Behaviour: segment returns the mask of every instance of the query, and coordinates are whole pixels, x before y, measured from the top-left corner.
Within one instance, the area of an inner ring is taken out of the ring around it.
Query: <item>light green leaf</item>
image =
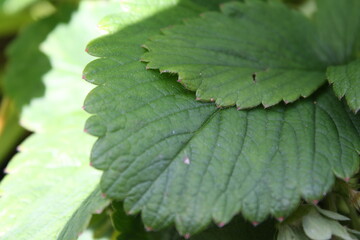
[[[101,209],[106,203],[99,193],[92,198],[87,199],[95,189],[99,180],[99,173],[93,170],[88,166],[86,153],[77,152],[82,148],[84,152],[91,146],[92,140],[79,131],[79,124],[69,125],[61,124],[61,118],[55,125],[61,129],[61,133],[46,128],[47,133],[37,133],[29,138],[20,146],[21,152],[13,158],[6,170],[7,174],[0,186],[0,215],[2,224],[0,226],[0,238],[12,240],[33,239],[57,239],[61,231],[69,231],[63,229],[67,224],[74,225],[79,223],[72,221],[75,211],[89,204],[95,206],[81,213],[81,223],[85,225],[93,211]],[[78,123],[85,118],[84,114],[76,113],[73,119]],[[81,142],[67,141],[69,135]],[[78,234],[83,228],[77,229],[71,228],[77,231],[72,234]]]
[[[30,5],[40,0],[0,0],[0,8],[5,12],[9,14],[12,14],[20,11],[24,9]]]
[[[104,2],[84,1],[68,25],[60,25],[48,37],[42,47],[51,61],[53,68],[44,78],[46,89],[44,97],[33,100],[29,106],[25,107],[21,117],[22,124],[35,133],[19,147],[20,151],[11,161],[6,170],[8,174],[0,185],[0,238],[12,240],[45,239],[60,239],[69,240],[76,239],[78,235],[85,227],[94,211],[99,211],[109,202],[101,196],[98,188],[100,173],[89,166],[89,154],[93,139],[82,131],[84,122],[88,115],[81,108],[83,99],[92,87],[81,80],[81,70],[86,63],[92,59],[84,53],[85,44],[91,39],[99,35],[95,25],[101,17],[115,11],[116,2]]]
[[[138,61],[140,43],[160,28],[194,14],[181,5],[163,11],[146,20],[125,28],[120,31],[93,41],[87,46],[90,53],[101,58],[90,63],[84,71],[85,79],[100,86],[93,90],[86,99],[85,106],[88,112],[94,114],[87,123],[86,131],[100,137],[92,150],[92,162],[95,167],[104,170],[101,186],[109,197],[123,200],[127,213],[134,214],[141,211],[145,225],[156,230],[164,228],[174,223],[182,235],[191,234],[201,231],[213,220],[221,225],[230,221],[239,211],[249,220],[262,221],[270,214],[279,217],[285,216],[297,207],[301,197],[309,200],[320,199],[333,185],[334,175],[342,178],[351,176],[357,169],[359,161],[360,138],[354,125],[358,126],[360,119],[347,111],[345,106],[334,97],[331,91],[320,91],[315,98],[301,101],[289,107],[281,106],[268,110],[258,109],[240,112],[232,109],[218,110],[213,104],[195,102],[193,94],[183,89],[171,76],[153,71],[145,71],[145,66]]]
[[[165,29],[162,35],[151,38],[144,46],[150,51],[141,58],[148,63],[147,68],[158,69],[162,72],[178,73],[178,79],[186,88],[196,92],[197,100],[214,101],[220,106],[230,106],[235,105],[240,109],[253,107],[261,104],[266,108],[282,101],[286,103],[294,101],[301,97],[307,97],[325,82],[325,64],[321,61],[314,50],[315,30],[313,24],[298,12],[293,11],[279,3],[263,3],[259,1],[246,1],[246,3],[233,3],[224,5],[221,13],[206,13],[200,18],[185,21],[185,24]]]
[[[40,44],[45,40],[47,36],[59,23],[68,21],[72,12],[76,6],[74,5],[65,4],[59,9],[58,13],[33,23],[23,30],[20,34],[10,45],[7,50],[7,66],[4,77],[4,92],[15,102],[16,106],[19,110],[25,105],[29,104],[32,98],[43,96],[45,90],[42,80],[43,75],[50,70],[51,67],[48,59],[39,49]]]
[[[329,65],[345,64],[351,60],[356,56],[360,57],[360,1],[356,0],[317,0],[318,11],[315,16],[317,26],[317,30],[320,43],[318,47],[320,55],[322,55],[323,59],[327,61]]]
[[[309,240],[309,239],[306,235],[301,227],[297,227],[286,225],[279,227],[278,237],[277,235],[277,240]]]
[[[86,229],[89,223],[91,215],[94,213],[98,214],[102,212],[104,208],[110,203],[102,197],[100,189],[98,185],[91,194],[89,194],[87,198],[76,210],[63,228],[58,238],[59,239],[77,239],[82,230]]]
[[[355,240],[349,234],[346,229],[346,228],[336,221],[328,219],[322,216],[313,208],[302,220],[304,230],[307,236],[314,240],[326,240],[331,239],[332,235],[340,237],[344,240]]]
[[[33,20],[31,17],[29,12],[22,12],[15,14],[8,14],[4,13],[0,8],[0,37],[4,38],[4,37],[15,34],[21,28]]]
[[[324,216],[325,216],[333,220],[344,221],[346,221],[351,220],[349,218],[339,214],[335,212],[324,209],[319,208],[321,207],[316,207],[316,210]]]
[[[360,59],[358,59],[345,65],[329,67],[327,71],[327,76],[330,83],[333,83],[334,90],[336,94],[339,98],[345,97],[347,102],[351,109],[357,112],[360,108]]]

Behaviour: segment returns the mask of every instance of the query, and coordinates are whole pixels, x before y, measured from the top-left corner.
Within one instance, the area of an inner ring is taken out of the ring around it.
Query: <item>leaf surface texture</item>
[[[199,18],[187,20],[182,24],[162,30],[162,34],[151,38],[144,46],[149,52],[142,57],[143,61],[148,62],[147,68],[178,74],[178,80],[188,89],[196,92],[197,100],[208,101],[215,101],[217,105],[225,107],[236,105],[239,109],[250,108],[261,104],[266,108],[282,101],[286,103],[292,102],[301,97],[307,97],[320,87],[326,80],[325,72],[327,66],[343,64],[359,55],[360,45],[360,15],[357,10],[360,6],[357,0],[331,1],[317,0],[318,10],[313,23],[299,12],[291,10],[280,3],[266,3],[248,0],[243,3],[230,3],[222,6],[222,13],[209,12],[204,14]]]
[[[234,215],[240,212],[248,219],[254,221],[263,221],[269,214],[279,217],[287,215],[297,206],[301,197],[308,200],[320,199],[332,186],[335,176],[343,178],[351,176],[357,168],[359,159],[358,153],[360,142],[357,130],[360,119],[348,111],[345,105],[336,98],[330,90],[322,89],[313,97],[288,106],[280,105],[269,110],[257,109],[237,112],[235,108],[217,109],[214,104],[195,102],[194,95],[175,81],[175,77],[153,71],[145,71],[145,65],[139,62],[142,51],[138,46],[159,29],[196,15],[200,10],[184,1],[135,24],[125,27],[111,35],[94,40],[88,46],[89,53],[100,58],[90,63],[84,70],[84,75],[87,80],[99,86],[88,95],[85,104],[86,110],[94,115],[87,122],[86,127],[89,133],[99,137],[92,151],[92,165],[104,171],[101,183],[102,190],[111,198],[124,200],[125,211],[130,215],[142,211],[143,224],[156,230],[165,228],[174,222],[181,235],[191,234],[201,231],[213,220],[219,224],[228,223]],[[136,6],[142,6],[138,1]]]
[[[147,68],[159,68],[161,72],[173,72],[179,75],[179,81],[187,88],[196,92],[196,96],[199,100],[214,101],[220,106],[230,106],[235,105],[239,108],[250,108],[261,104],[266,107],[274,105],[281,101],[292,102],[301,97],[307,97],[317,89],[325,80],[324,70],[326,66],[319,58],[313,48],[315,37],[315,28],[312,23],[298,12],[293,11],[278,3],[264,3],[257,1],[246,1],[246,3],[235,3],[225,4],[222,8],[222,13],[204,13],[201,18],[185,21],[184,25],[180,25],[163,30],[163,34],[152,38],[144,46],[150,51],[141,58],[148,63]]]

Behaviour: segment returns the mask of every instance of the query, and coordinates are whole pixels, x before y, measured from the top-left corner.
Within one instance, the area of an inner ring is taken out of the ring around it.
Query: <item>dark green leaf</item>
[[[318,11],[316,14],[316,18],[317,30],[320,42],[318,46],[318,52],[326,62],[331,65],[345,64],[351,60],[357,55],[360,56],[360,0],[317,0]]]
[[[328,68],[327,73],[328,78],[330,83],[333,83],[334,90],[336,94],[339,98],[345,97],[347,102],[351,109],[357,112],[360,108],[360,59],[352,62],[346,65],[336,66]]]
[[[194,95],[175,82],[173,77],[153,71],[145,71],[145,66],[139,62],[139,57],[143,51],[139,48],[140,44],[162,27],[179,22],[181,18],[194,16],[198,11],[186,3],[180,3],[179,6],[168,8],[142,21],[124,27],[113,19],[112,28],[120,31],[93,41],[88,46],[88,52],[101,58],[90,63],[84,71],[87,80],[99,86],[88,95],[85,104],[86,110],[94,115],[88,124],[89,132],[100,137],[92,150],[92,162],[95,167],[104,170],[101,186],[110,198],[123,200],[127,214],[136,214],[142,210],[142,218],[146,226],[156,230],[164,228],[174,223],[182,235],[193,234],[206,228],[212,220],[221,225],[230,221],[239,211],[249,220],[262,221],[270,214],[281,218],[296,208],[301,197],[308,200],[319,199],[330,189],[336,176],[343,178],[350,176],[358,169],[360,141],[357,131],[360,119],[347,111],[346,105],[338,101],[330,90],[322,90],[313,97],[287,107],[281,105],[270,110],[257,109],[239,112],[234,109],[217,109],[214,104],[195,102]],[[138,11],[145,11],[137,0]]]
[[[163,30],[163,35],[154,37],[144,45],[150,51],[141,58],[148,63],[147,68],[159,68],[161,72],[170,72],[179,74],[179,81],[187,88],[196,92],[196,96],[199,100],[210,101],[216,101],[216,105],[225,106],[235,105],[240,109],[253,107],[262,104],[267,107],[277,104],[281,101],[292,102],[302,96],[307,97],[317,89],[325,80],[325,64],[320,61],[314,48],[315,34],[315,28],[307,19],[298,12],[293,11],[278,3],[269,4],[256,1],[248,1],[244,3],[233,3],[224,5],[222,9],[223,13],[205,13],[202,18],[186,21],[184,25],[180,25]]]

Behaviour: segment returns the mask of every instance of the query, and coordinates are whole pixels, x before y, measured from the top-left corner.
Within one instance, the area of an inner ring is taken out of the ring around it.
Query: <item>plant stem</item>
[[[0,143],[1,141],[0,150],[0,165],[6,160],[8,155],[15,147],[14,146],[25,133],[25,131],[19,124],[19,116],[18,112],[13,103],[9,98],[5,97],[1,103],[0,108]]]

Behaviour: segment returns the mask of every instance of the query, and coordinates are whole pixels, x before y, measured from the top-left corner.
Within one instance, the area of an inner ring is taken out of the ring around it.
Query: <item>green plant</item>
[[[9,174],[0,184],[0,216],[5,221],[0,227],[0,239],[26,239],[30,234],[35,239],[75,239],[87,226],[92,214],[106,208],[101,215],[95,215],[81,238],[128,239],[226,239],[331,239],[358,239],[360,220],[357,212],[359,195],[357,189],[360,145],[360,118],[356,113],[360,107],[360,25],[360,0],[285,1],[287,5],[276,0],[268,1],[253,0],[230,2],[223,0],[187,0],[87,1],[83,0],[78,9],[61,4],[56,13],[47,19],[34,22],[10,47],[8,68],[4,76],[4,91],[21,111],[20,120],[23,126],[35,133],[20,146],[21,153],[15,156],[6,169]],[[26,62],[27,56],[20,50],[29,39],[45,53],[34,56],[37,61],[50,61],[52,67],[42,64],[34,68],[35,76],[28,75],[33,91],[20,91],[19,62]],[[84,131],[97,137],[90,156],[92,168],[87,165],[93,138],[79,131],[87,118]],[[98,38],[93,28],[102,17],[98,27],[109,33]],[[315,4],[316,8],[304,14],[305,4]],[[68,24],[58,24],[67,18],[71,11],[75,12]],[[98,58],[94,60],[83,52],[85,44],[91,40],[85,51]],[[87,94],[84,107],[91,117],[82,111],[81,104]],[[81,80],[81,71],[85,80],[98,86],[93,87]]]

